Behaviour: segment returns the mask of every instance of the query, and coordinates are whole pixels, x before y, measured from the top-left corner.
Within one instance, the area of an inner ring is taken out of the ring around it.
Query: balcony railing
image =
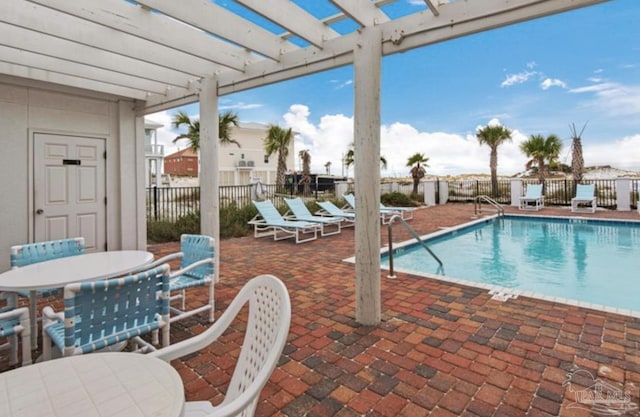
[[[164,145],[156,145],[146,144],[145,147],[145,156],[148,157],[160,157],[164,156]]]

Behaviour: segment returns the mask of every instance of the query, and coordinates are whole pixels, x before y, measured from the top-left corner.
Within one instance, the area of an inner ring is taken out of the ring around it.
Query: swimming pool
[[[418,244],[405,243],[394,247],[394,270],[419,275],[425,275],[500,291],[507,294],[534,296],[562,302],[638,316],[640,312],[640,222],[551,217],[507,215],[473,222],[451,230],[422,237],[430,248],[444,263],[444,278],[437,262]],[[381,266],[388,268],[388,253],[382,255]]]

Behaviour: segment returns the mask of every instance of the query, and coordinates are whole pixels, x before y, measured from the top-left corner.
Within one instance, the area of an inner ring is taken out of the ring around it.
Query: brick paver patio
[[[248,237],[221,240],[220,281],[215,288],[217,318],[244,284],[258,274],[273,274],[285,282],[292,300],[292,320],[289,339],[279,364],[262,394],[255,416],[323,417],[332,416],[405,416],[577,416],[604,415],[604,410],[593,410],[587,405],[576,402],[574,391],[584,390],[595,398],[594,384],[604,386],[603,397],[608,389],[629,400],[633,408],[624,415],[639,415],[640,367],[640,320],[633,318],[523,297],[502,302],[492,300],[486,290],[398,273],[398,279],[387,279],[387,271],[381,271],[383,320],[378,326],[362,326],[355,322],[354,265],[342,261],[354,254],[354,228],[349,228],[336,235],[301,244]],[[216,404],[222,400],[242,340],[244,322],[240,319],[219,341],[199,353],[172,362],[184,381],[187,400],[209,400]],[[409,223],[420,235],[472,220],[474,206],[467,204],[449,204],[419,209]],[[171,324],[172,343],[203,331],[208,325],[200,316]],[[599,211],[590,217],[640,220],[636,212]],[[158,256],[178,250],[178,242],[148,246]],[[547,208],[535,214],[571,215],[569,208]],[[393,228],[395,243],[409,238],[402,226]],[[206,301],[205,290],[190,293],[189,300]],[[381,242],[386,244],[387,228],[382,227]],[[0,370],[6,369],[6,358],[0,361]],[[563,387],[569,373],[571,384]]]
[[[354,254],[354,229],[350,228],[337,235],[302,244],[249,237],[222,240],[221,245],[220,282],[216,287],[217,317],[243,284],[257,274],[273,274],[285,282],[290,292],[293,315],[289,339],[280,363],[262,394],[256,416],[407,416],[592,416],[589,406],[575,403],[573,391],[591,387],[595,381],[611,384],[611,388],[631,395],[632,410],[625,415],[638,415],[640,380],[640,320],[628,317],[522,297],[504,302],[492,301],[487,291],[403,274],[391,281],[382,270],[382,322],[376,326],[362,326],[355,323],[354,266],[342,260]],[[185,381],[187,400],[221,401],[237,352],[243,327],[241,323],[220,342],[200,353],[173,363]],[[419,209],[410,224],[420,235],[471,220],[473,207],[464,203]],[[203,330],[207,325],[196,319],[171,326],[174,341]],[[636,212],[626,213],[600,211],[590,217],[640,219]],[[150,245],[150,249],[158,255],[177,250],[178,244]],[[567,208],[547,208],[536,214],[555,215],[572,215]],[[402,227],[394,227],[394,242],[408,238]],[[579,370],[571,376],[571,386],[563,386],[568,373]],[[383,226],[381,240],[386,243],[387,229]]]

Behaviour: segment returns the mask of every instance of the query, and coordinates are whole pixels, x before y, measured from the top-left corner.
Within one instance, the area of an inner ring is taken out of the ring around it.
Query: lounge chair
[[[321,224],[321,235],[326,236],[341,233],[341,225],[345,220],[341,218],[336,218],[314,215],[310,212],[302,199],[298,197],[293,199],[283,198],[289,209],[288,213],[283,216],[287,219],[317,223]],[[327,227],[329,231],[326,231]]]
[[[321,228],[320,223],[313,223],[304,221],[290,220],[285,219],[278,211],[269,199],[264,201],[253,201],[254,206],[258,209],[258,214],[248,223],[254,226],[254,237],[258,238],[260,237],[273,236],[273,240],[281,240],[295,237],[297,243],[301,243],[317,239],[317,233]],[[304,238],[304,235],[312,235],[313,236]]]
[[[391,207],[386,207],[381,203],[379,204],[380,218],[383,224],[387,224],[394,215],[400,215],[403,219],[407,220],[413,217],[413,213],[406,207],[401,208]],[[355,196],[352,194],[344,194],[343,197],[347,203],[347,207],[351,209],[351,210],[355,210]],[[405,211],[408,216],[410,213],[410,218],[409,216],[405,218]]]
[[[526,186],[526,191],[524,196],[520,197],[519,204],[519,210],[539,210],[544,207],[544,197],[542,194],[542,184],[530,184]]]
[[[344,220],[342,227],[347,227],[355,225],[355,213],[345,211],[340,208],[328,200],[323,202],[319,201],[315,201],[322,209],[315,213],[321,216],[329,216],[342,219]]]
[[[595,184],[578,184],[576,190],[576,195],[571,201],[571,211],[575,213],[580,212],[595,213],[597,206],[596,198],[595,193]]]

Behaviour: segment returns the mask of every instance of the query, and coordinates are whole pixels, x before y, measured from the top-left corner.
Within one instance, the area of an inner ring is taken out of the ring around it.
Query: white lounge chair
[[[539,210],[544,207],[544,197],[542,194],[542,184],[530,184],[526,186],[526,191],[524,196],[520,197],[519,204],[519,210]]]
[[[326,236],[341,233],[341,225],[345,220],[341,218],[336,218],[314,215],[310,212],[302,199],[298,197],[291,199],[283,198],[289,209],[288,213],[285,214],[284,218],[294,220],[305,221],[315,223],[319,223],[321,226],[321,235]]]
[[[297,243],[305,242],[317,239],[317,233],[321,228],[320,223],[313,223],[304,221],[290,220],[285,219],[278,211],[269,199],[264,201],[253,201],[254,206],[258,209],[258,214],[248,223],[254,226],[254,237],[258,238],[260,237],[273,236],[273,240],[281,240],[295,237]],[[306,235],[310,235],[310,237],[303,238]]]
[[[575,213],[576,212],[582,212],[595,213],[597,206],[597,199],[595,195],[595,184],[578,184],[576,190],[576,195],[571,201],[571,211]]]

